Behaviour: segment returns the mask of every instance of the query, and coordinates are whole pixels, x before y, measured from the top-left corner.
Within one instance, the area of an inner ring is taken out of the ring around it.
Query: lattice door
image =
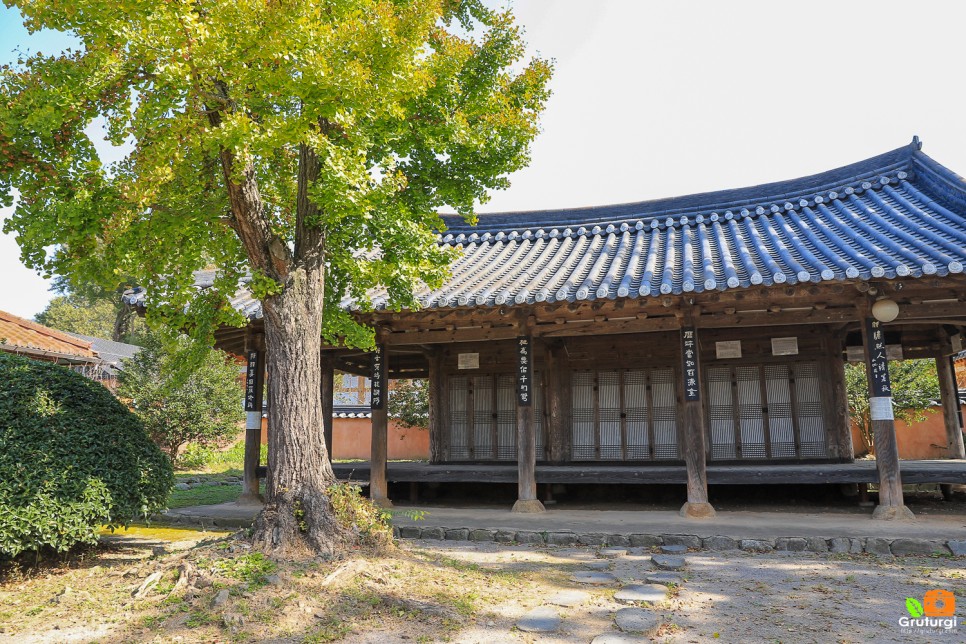
[[[742,459],[784,459],[825,458],[827,453],[818,366],[812,362],[733,366],[715,365],[706,369],[710,458],[719,460]]]
[[[513,461],[517,460],[517,416],[514,374],[486,374],[470,376],[450,376],[448,380],[450,423],[450,460]],[[541,373],[535,372],[533,381],[534,390],[542,394],[534,397],[534,429],[536,433],[537,459],[543,459],[545,446]]]
[[[677,408],[673,370],[668,367],[645,370],[576,371],[571,374],[572,405],[571,456],[572,460],[643,460],[679,458],[677,440]]]

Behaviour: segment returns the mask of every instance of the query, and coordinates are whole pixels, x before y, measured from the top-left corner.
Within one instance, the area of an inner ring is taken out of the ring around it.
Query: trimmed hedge
[[[118,526],[163,510],[173,483],[173,471],[167,456],[150,440],[138,418],[120,403],[105,387],[61,366],[0,352],[0,559],[14,557],[25,551],[65,551],[78,543],[95,544],[100,525]]]

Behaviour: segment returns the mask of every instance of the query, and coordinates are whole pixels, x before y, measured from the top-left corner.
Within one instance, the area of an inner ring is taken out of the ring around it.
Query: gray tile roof
[[[112,340],[79,334],[73,333],[67,334],[91,343],[91,349],[95,351],[104,362],[104,366],[113,374],[115,370],[119,368],[122,360],[132,358],[137,352],[141,350],[141,346],[118,342]]]
[[[452,277],[438,290],[423,289],[417,296],[424,307],[439,308],[644,297],[778,284],[962,273],[966,262],[966,182],[921,152],[917,138],[912,144],[862,162],[817,175],[755,187],[628,204],[592,208],[480,215],[476,227],[446,216],[448,230],[439,237],[440,243],[461,248],[462,255],[452,266]],[[232,302],[250,318],[261,317],[261,306],[242,285]],[[128,302],[144,306],[144,292],[129,293]],[[199,272],[199,287],[211,283],[212,272]],[[376,309],[385,307],[384,293],[373,293]]]

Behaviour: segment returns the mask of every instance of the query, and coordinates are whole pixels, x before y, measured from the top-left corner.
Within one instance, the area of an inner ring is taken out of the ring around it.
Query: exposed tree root
[[[332,559],[340,556],[355,540],[352,534],[340,525],[335,516],[329,498],[322,492],[303,490],[299,495],[289,491],[282,492],[266,505],[255,521],[252,542],[253,548],[270,555],[300,558],[319,556]]]

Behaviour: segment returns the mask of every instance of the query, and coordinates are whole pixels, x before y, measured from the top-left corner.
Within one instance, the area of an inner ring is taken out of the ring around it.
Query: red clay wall
[[[941,407],[933,407],[925,412],[926,419],[919,423],[909,424],[900,420],[896,420],[896,434],[900,459],[916,460],[921,459],[939,459],[948,458],[946,447],[947,441],[943,415]],[[852,435],[854,450],[858,455],[866,451],[859,430],[852,426]]]
[[[369,460],[371,453],[371,420],[367,418],[333,418],[333,459],[356,459]],[[429,432],[426,428],[405,428],[390,419],[388,427],[388,459],[393,460],[428,460],[430,455]],[[267,419],[262,418],[262,443],[267,445]]]

